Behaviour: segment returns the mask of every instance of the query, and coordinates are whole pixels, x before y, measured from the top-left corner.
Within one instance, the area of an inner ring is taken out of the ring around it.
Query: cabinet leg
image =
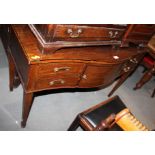
[[[10,55],[8,55],[9,59],[9,87],[10,91],[13,91],[13,88],[17,88],[20,84],[20,78],[19,80],[18,74],[16,70],[16,68],[12,59]]]
[[[15,66],[11,57],[11,56],[8,55],[9,59],[9,85],[10,91],[13,91],[14,75],[15,75]]]
[[[23,129],[26,125],[26,124],[29,114],[32,104],[33,100],[33,93],[28,93],[24,92],[23,97],[23,105],[22,118],[21,127],[23,127]]]
[[[127,79],[131,72],[129,72],[125,74],[120,77],[120,78],[114,87],[108,95],[109,98],[120,86],[123,82]]]

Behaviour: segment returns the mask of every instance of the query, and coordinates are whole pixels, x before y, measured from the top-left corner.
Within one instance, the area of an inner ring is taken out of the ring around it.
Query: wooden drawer
[[[151,34],[155,31],[155,27],[154,24],[138,24],[134,26],[133,31],[135,33],[146,33]]]
[[[35,89],[41,89],[41,90],[53,88],[63,88],[76,86],[78,82],[80,79],[81,78],[77,75],[73,75],[71,76],[49,76],[46,78],[42,78],[38,79],[38,80],[35,85]]]
[[[86,70],[84,74],[83,73],[83,78],[81,80],[79,84],[80,87],[90,87],[105,86],[111,83],[115,78],[119,76],[120,72],[121,64],[115,64],[117,65],[99,66],[89,65]]]
[[[144,56],[144,54],[139,54],[141,55],[132,56],[134,57],[129,58],[129,60],[123,65],[121,74],[127,72],[133,71],[138,65],[140,63]]]
[[[41,64],[39,67],[38,71],[38,75],[39,77],[43,77],[47,75],[53,75],[51,74],[59,75],[74,74],[81,74],[81,72],[82,72],[84,68],[84,64],[80,63],[51,63],[47,64]]]
[[[100,27],[81,26],[74,25],[57,25],[54,35],[54,41],[61,41],[90,41],[107,40],[114,40],[119,39],[122,35],[124,31],[123,29],[112,28]]]

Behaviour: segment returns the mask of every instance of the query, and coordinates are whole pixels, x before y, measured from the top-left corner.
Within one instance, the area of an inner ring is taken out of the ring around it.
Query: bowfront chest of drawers
[[[116,84],[109,94],[109,96],[120,86],[135,69],[143,57],[146,52],[146,48],[134,46],[130,47],[123,47],[123,42],[126,46],[129,41],[129,39],[127,35],[127,26],[105,25],[35,25],[5,25],[3,27],[2,38],[9,62],[10,84],[10,91],[21,83],[24,89],[23,100],[23,106],[22,127],[25,127],[32,103],[34,93],[39,91],[64,88],[96,88],[98,87],[103,88],[109,85],[117,79]],[[131,37],[130,41],[132,41]]]

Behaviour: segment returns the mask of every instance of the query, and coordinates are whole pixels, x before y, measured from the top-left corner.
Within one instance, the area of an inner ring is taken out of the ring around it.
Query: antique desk
[[[99,87],[103,88],[109,85],[117,79],[119,80],[109,94],[109,96],[120,86],[135,69],[147,51],[146,44],[151,37],[154,31],[154,25],[76,25],[54,25],[2,25],[2,39],[8,58],[9,63],[10,85],[10,89],[11,91],[21,83],[24,89],[23,96],[23,110],[21,127],[25,127],[32,103],[34,93],[39,91],[66,88],[94,88]]]

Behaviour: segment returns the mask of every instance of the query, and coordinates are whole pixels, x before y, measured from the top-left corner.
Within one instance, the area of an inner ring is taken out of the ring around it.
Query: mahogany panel
[[[69,88],[76,87],[79,80],[80,80],[80,76],[78,75],[73,74],[73,75],[64,76],[56,75],[58,76],[50,75],[49,77],[49,75],[45,78],[41,78],[35,82],[35,89],[38,90],[54,89],[61,88]]]
[[[114,80],[120,75],[120,69],[122,64],[120,64],[116,65],[118,64],[114,65],[88,65],[85,71],[79,84],[79,87],[93,87],[106,86],[112,82]]]
[[[54,63],[47,63],[39,65],[38,71],[38,75],[37,75],[38,77],[43,76],[54,74],[55,75],[60,75],[75,74],[81,74],[84,68],[84,64],[82,63],[72,63],[64,62],[66,63],[56,62],[58,63],[52,62]]]

